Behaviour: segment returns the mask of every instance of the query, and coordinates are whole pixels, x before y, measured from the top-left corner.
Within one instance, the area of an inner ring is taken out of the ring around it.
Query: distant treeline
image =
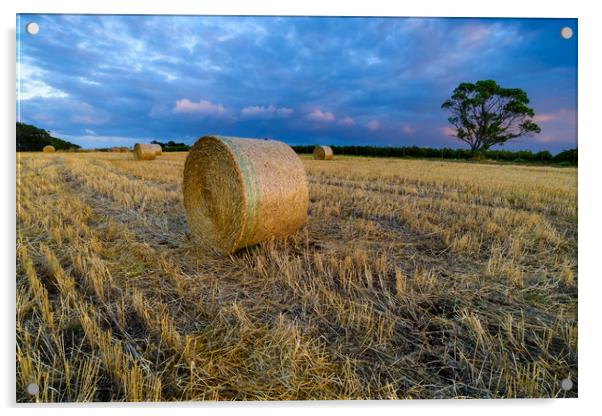
[[[347,155],[376,157],[421,158],[430,158],[467,160],[472,158],[470,150],[464,149],[417,147],[419,146],[397,147],[353,146],[331,146],[335,155]],[[578,165],[577,149],[569,149],[554,156],[548,151],[533,152],[526,150],[517,151],[501,150],[488,150],[481,155],[487,159],[498,161],[521,163],[541,163],[548,164],[555,163],[565,165]],[[165,152],[189,151],[191,146],[184,143],[179,143],[172,141],[162,142],[154,140],[150,143],[159,144]],[[315,145],[299,145],[291,147],[299,154],[312,154]]]
[[[469,149],[463,149],[418,147],[419,146],[395,147],[355,146],[331,146],[335,155],[348,155],[377,157],[418,158],[433,158],[467,160],[473,158]],[[481,155],[487,159],[498,161],[521,163],[530,163],[557,164],[569,166],[578,164],[578,152],[576,148],[561,152],[554,156],[548,151],[534,152],[526,150],[517,151],[501,150],[488,150]],[[43,147],[49,144],[53,146],[58,150],[67,150],[78,151],[80,146],[51,136],[48,131],[27,124],[16,122],[16,133],[17,151],[41,151]],[[154,140],[150,143],[159,144],[164,152],[190,151],[191,146],[171,140],[164,142]],[[312,154],[315,145],[298,145],[292,147],[298,154]],[[96,149],[96,151],[110,151],[110,148]]]
[[[56,138],[51,136],[48,131],[24,123],[16,122],[16,151],[41,151],[44,146],[51,145],[58,150],[72,150],[79,149],[80,146],[61,139]]]
[[[335,155],[347,155],[381,157],[397,157],[453,159],[471,159],[472,156],[469,149],[436,148],[420,147],[416,146],[402,147],[349,146],[331,146]],[[554,156],[548,151],[533,152],[526,150],[515,151],[503,150],[489,150],[484,152],[482,156],[487,159],[499,161],[522,163],[528,162],[533,163],[561,163],[564,165],[577,165],[578,161],[577,154],[577,149],[571,149],[562,152]],[[291,147],[298,153],[305,154],[313,153],[314,145],[299,145]]]
[[[190,150],[191,146],[187,145],[184,143],[177,143],[171,140],[165,143],[158,141],[154,140],[150,142],[154,144],[159,144],[161,147],[163,152],[173,152],[186,151]]]
[[[172,152],[187,151],[192,147],[183,143],[177,143],[173,141],[169,141],[164,143],[156,140],[151,141],[152,144],[157,144],[161,146],[163,152]],[[111,152],[114,148],[96,148],[95,151],[106,152]]]

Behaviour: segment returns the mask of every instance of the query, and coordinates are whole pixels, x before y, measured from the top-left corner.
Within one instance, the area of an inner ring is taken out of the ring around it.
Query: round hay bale
[[[156,157],[156,150],[153,145],[147,144],[136,143],[134,147],[133,155],[135,160],[154,160]]]
[[[118,147],[112,147],[111,150],[111,152],[120,152],[120,148]]]
[[[119,147],[119,151],[123,153],[128,152],[129,152],[129,148],[127,147]]]
[[[316,146],[314,149],[313,154],[313,158],[317,160],[332,160],[333,158],[333,152],[331,147],[329,146]]]
[[[52,153],[56,151],[56,149],[51,145],[47,145],[43,147],[42,151],[45,153]]]
[[[162,149],[160,145],[158,144],[151,144],[156,151],[156,155],[162,155]]]
[[[204,136],[193,145],[185,161],[183,186],[184,204],[190,229],[200,243],[223,253],[231,253],[241,248],[274,238],[284,237],[297,231],[306,221],[309,202],[307,177],[301,160],[289,146],[279,141],[212,136]]]

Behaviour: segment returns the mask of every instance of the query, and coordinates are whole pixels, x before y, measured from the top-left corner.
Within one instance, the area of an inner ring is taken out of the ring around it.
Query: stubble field
[[[16,398],[18,402],[227,400],[360,399],[539,397],[577,397],[577,169],[543,167],[509,166],[430,161],[339,157],[334,161],[315,161],[303,156],[310,187],[309,219],[303,230],[283,241],[272,241],[226,257],[200,250],[188,233],[181,192],[182,174],[186,153],[165,154],[150,162],[137,162],[123,153],[22,153],[17,155]],[[570,376],[574,389],[564,392],[557,382]],[[26,393],[30,382],[40,386],[37,396]]]

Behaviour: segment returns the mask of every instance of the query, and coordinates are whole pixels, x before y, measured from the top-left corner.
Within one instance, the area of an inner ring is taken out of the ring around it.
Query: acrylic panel
[[[578,397],[577,336],[577,19],[118,15],[19,14],[17,24],[17,149],[16,402],[302,400]]]

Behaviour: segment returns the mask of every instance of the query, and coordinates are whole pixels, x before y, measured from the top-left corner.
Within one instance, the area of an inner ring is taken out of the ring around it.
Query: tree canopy
[[[51,145],[57,150],[78,149],[80,146],[61,139],[56,138],[51,136],[48,131],[24,123],[16,122],[16,151],[41,151],[44,146]]]
[[[462,83],[454,89],[452,96],[442,104],[442,108],[450,111],[452,115],[447,119],[456,129],[455,137],[469,145],[473,156],[481,153],[494,145],[502,145],[507,142],[522,136],[527,136],[541,132],[540,127],[533,122],[534,112],[532,108],[528,107],[529,101],[526,92],[518,88],[503,88],[492,80],[482,80],[475,83]]]

